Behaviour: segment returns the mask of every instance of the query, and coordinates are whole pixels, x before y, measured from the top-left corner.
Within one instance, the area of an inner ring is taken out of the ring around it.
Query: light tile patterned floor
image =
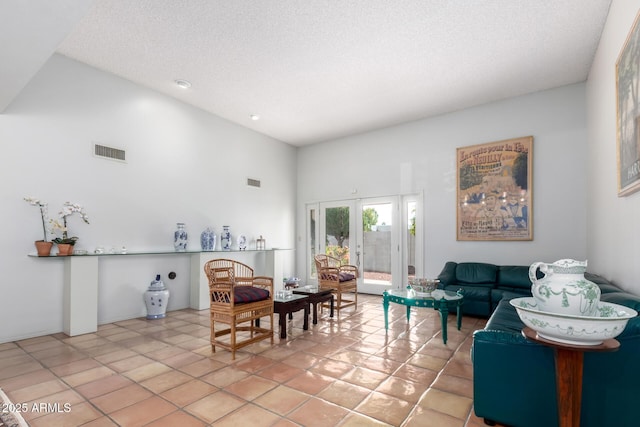
[[[280,340],[277,329],[274,347],[266,340],[238,351],[235,362],[224,348],[211,353],[208,311],[182,310],[168,313],[168,318],[158,320],[134,319],[100,326],[98,332],[74,337],[58,334],[0,344],[0,386],[14,403],[27,403],[29,408],[42,408],[38,411],[29,410],[22,414],[32,427],[73,426],[250,426],[396,426],[479,427],[484,424],[472,412],[472,367],[469,354],[473,331],[484,326],[485,320],[465,316],[461,332],[455,329],[455,316],[449,316],[447,345],[442,343],[439,314],[431,309],[413,309],[410,324],[406,322],[405,307],[392,304],[390,308],[390,329],[385,333],[381,296],[360,295],[358,310],[346,309],[339,317],[329,318],[326,310],[317,324],[303,332],[300,311],[289,322],[287,340]]]

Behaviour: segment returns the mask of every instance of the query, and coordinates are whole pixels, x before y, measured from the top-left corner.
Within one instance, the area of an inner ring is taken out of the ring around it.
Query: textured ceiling
[[[58,47],[57,52],[174,97],[236,123],[294,145],[310,144],[560,86],[586,80],[612,0],[299,0],[98,0]],[[193,84],[189,90],[176,88],[174,79],[186,79]],[[260,114],[260,121],[251,121],[250,114]]]
[[[0,0],[0,114],[9,105],[50,57],[60,43],[87,12],[93,0],[58,0],[54,1],[46,0]]]

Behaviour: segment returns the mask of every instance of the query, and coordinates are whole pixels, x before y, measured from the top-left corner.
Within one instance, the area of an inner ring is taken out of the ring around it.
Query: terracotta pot
[[[70,244],[58,244],[58,256],[65,256],[72,255],[73,253],[74,245]]]
[[[41,240],[39,241],[35,241],[35,244],[37,251],[38,256],[49,256],[53,245],[53,243],[51,242]]]

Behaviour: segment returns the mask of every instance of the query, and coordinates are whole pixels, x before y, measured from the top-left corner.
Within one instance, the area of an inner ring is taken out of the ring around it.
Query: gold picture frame
[[[638,66],[640,62],[640,29],[638,23],[640,14],[638,14],[616,62],[616,101],[617,113],[616,120],[618,193],[619,197],[626,196],[640,190],[640,108],[639,104],[640,90],[640,70]]]
[[[523,137],[465,147],[457,148],[457,241],[517,241],[533,239],[532,178],[532,162],[533,136]]]

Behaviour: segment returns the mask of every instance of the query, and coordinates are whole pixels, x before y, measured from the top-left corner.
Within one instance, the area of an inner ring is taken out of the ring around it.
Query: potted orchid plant
[[[43,240],[39,240],[35,241],[35,245],[37,250],[38,256],[49,256],[51,249],[53,245],[53,242],[47,240],[46,217],[47,219],[47,203],[39,200],[32,197],[24,197],[24,200],[29,203],[33,206],[37,206],[39,208],[41,216],[43,231]]]
[[[59,213],[59,219],[55,220],[51,219],[50,222],[53,233],[61,233],[61,237],[55,237],[52,241],[58,245],[59,255],[71,255],[73,252],[73,247],[78,239],[76,236],[69,237],[67,223],[67,218],[75,213],[79,214],[85,223],[89,224],[89,220],[84,208],[78,204],[76,204],[69,202],[65,202],[62,209]]]

